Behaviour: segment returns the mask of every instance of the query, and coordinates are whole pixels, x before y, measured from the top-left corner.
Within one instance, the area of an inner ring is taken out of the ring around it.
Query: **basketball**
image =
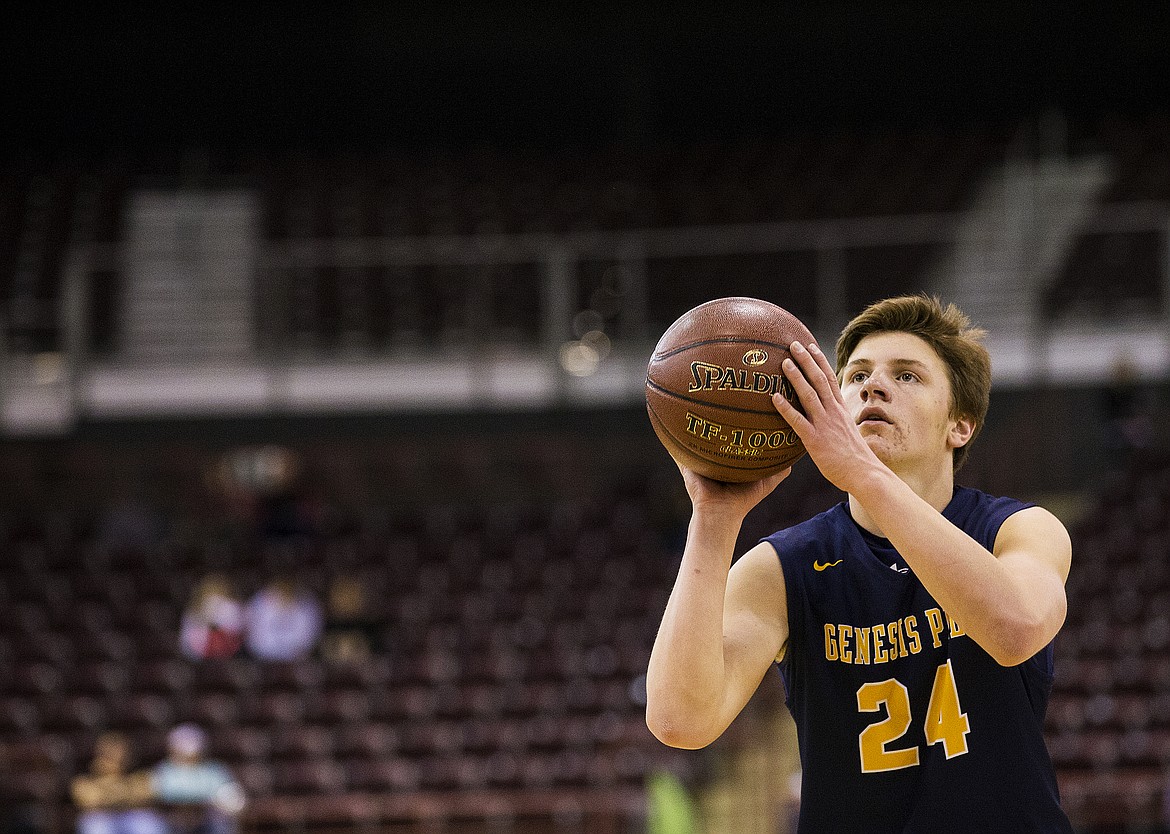
[[[748,297],[729,297],[706,302],[685,313],[663,333],[646,368],[646,403],[650,421],[658,438],[676,461],[700,474],[719,481],[737,483],[757,480],[788,467],[806,453],[798,436],[779,415],[770,399],[777,391],[799,407],[796,395],[780,370],[783,360],[789,356],[789,346],[794,339],[807,346],[815,342],[811,333],[798,318],[775,304]]]

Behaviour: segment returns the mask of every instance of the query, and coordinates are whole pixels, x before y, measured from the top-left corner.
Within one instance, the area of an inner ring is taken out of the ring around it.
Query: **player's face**
[[[846,405],[867,442],[881,460],[893,468],[904,464],[950,462],[952,450],[966,442],[970,434],[970,421],[952,419],[950,379],[945,364],[925,340],[910,333],[884,332],[864,337],[854,350],[843,372],[841,385]]]

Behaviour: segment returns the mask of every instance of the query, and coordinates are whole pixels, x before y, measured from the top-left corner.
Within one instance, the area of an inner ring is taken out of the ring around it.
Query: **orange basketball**
[[[666,330],[656,347],[647,368],[646,389],[647,410],[656,435],[677,462],[705,476],[724,482],[750,482],[789,467],[806,452],[798,436],[776,411],[770,396],[778,391],[799,407],[796,395],[781,372],[781,363],[789,354],[789,346],[794,339],[807,346],[815,340],[800,320],[779,306],[755,298],[733,297],[709,301],[687,312]]]

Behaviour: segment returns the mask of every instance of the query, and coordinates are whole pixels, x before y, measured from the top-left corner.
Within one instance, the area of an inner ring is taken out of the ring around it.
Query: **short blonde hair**
[[[954,470],[958,471],[968,457],[970,448],[984,423],[989,404],[991,381],[991,358],[982,343],[986,331],[972,326],[969,318],[953,304],[944,304],[937,298],[924,293],[889,298],[870,305],[845,326],[836,343],[836,360],[839,378],[856,347],[866,336],[883,332],[904,332],[920,337],[929,344],[947,368],[951,398],[951,417],[972,420],[975,429],[967,443],[954,451]]]

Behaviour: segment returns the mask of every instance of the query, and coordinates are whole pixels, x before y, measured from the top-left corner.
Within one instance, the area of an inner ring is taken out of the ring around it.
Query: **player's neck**
[[[954,490],[954,475],[952,463],[948,459],[946,467],[927,472],[894,470],[900,479],[909,486],[921,499],[940,512],[951,502]],[[883,538],[888,538],[876,521],[854,496],[850,494],[848,498],[849,511],[856,522],[867,531]]]

